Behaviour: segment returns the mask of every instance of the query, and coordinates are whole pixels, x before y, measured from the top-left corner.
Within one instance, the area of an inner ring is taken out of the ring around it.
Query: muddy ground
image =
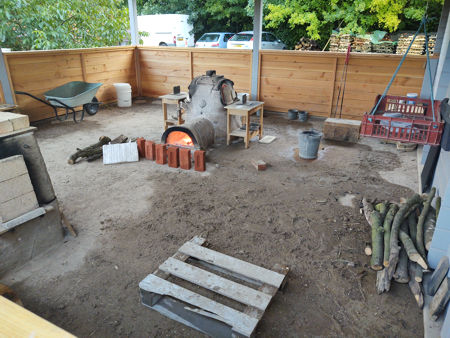
[[[271,269],[275,263],[287,264],[291,268],[286,289],[275,297],[257,329],[257,336],[391,336],[418,337],[423,335],[422,316],[407,286],[394,284],[389,294],[377,295],[375,291],[376,274],[367,267],[368,259],[364,254],[365,242],[370,240],[370,230],[359,210],[359,202],[364,194],[373,198],[395,200],[411,194],[417,186],[416,153],[399,153],[393,146],[366,139],[355,145],[323,142],[317,161],[300,160],[296,154],[298,130],[313,127],[321,129],[321,120],[304,123],[289,121],[281,114],[271,113],[265,119],[265,134],[276,136],[277,140],[267,145],[254,141],[246,151],[242,142],[213,148],[207,155],[207,173],[173,169],[145,160],[135,163],[105,166],[100,161],[67,165],[67,159],[75,149],[96,142],[100,135],[115,137],[121,134],[158,140],[162,132],[160,101],[149,101],[129,109],[107,107],[80,124],[47,122],[38,125],[37,137],[58,197],[67,217],[80,234],[76,239],[66,235],[66,241],[50,249],[47,253],[1,278],[1,282],[9,285],[17,291],[28,309],[80,337],[199,336],[199,333],[140,305],[138,283],[195,234],[205,236],[213,249]],[[265,172],[258,172],[251,166],[251,159],[261,159],[271,164]]]

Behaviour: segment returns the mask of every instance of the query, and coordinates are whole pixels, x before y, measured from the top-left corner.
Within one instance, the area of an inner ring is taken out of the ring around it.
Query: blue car
[[[207,33],[203,34],[199,40],[195,43],[195,47],[208,48],[227,48],[227,43],[229,39],[235,35],[235,33],[221,32],[214,32],[212,33]]]

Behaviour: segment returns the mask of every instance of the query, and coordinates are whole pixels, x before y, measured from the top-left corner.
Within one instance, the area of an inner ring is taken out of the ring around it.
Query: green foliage
[[[122,0],[64,0],[60,1],[50,0],[2,0],[0,7],[0,21],[4,24],[0,25],[0,43],[2,47],[8,47],[14,50],[49,49],[84,48],[117,45],[128,37],[129,20],[127,8],[122,6]]]
[[[353,1],[347,0],[288,0],[284,1],[274,0],[268,0],[266,19],[266,27],[271,29],[290,28],[296,36],[292,40],[298,40],[301,36],[306,35],[323,43],[329,38],[332,29],[340,28],[342,33],[363,34],[378,29],[393,32],[399,29],[417,29],[420,21],[425,12],[427,3],[421,0],[357,0]],[[427,27],[429,31],[436,30],[442,8],[443,0],[429,0],[428,10],[429,22]]]

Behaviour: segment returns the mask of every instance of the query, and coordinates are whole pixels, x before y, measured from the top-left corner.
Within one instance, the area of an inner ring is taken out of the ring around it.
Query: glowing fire
[[[194,144],[191,138],[187,133],[179,131],[173,131],[168,134],[166,142],[168,144],[179,146],[187,146],[192,147],[195,145]]]

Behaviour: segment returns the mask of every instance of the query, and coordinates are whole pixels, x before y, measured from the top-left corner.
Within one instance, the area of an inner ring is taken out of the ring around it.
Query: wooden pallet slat
[[[173,297],[192,305],[210,312],[210,313],[216,317],[220,317],[221,320],[227,323],[240,333],[249,336],[258,323],[258,319],[252,317],[234,309],[214,301],[175,284],[169,282],[154,275],[149,275],[139,284],[139,288],[152,292]]]
[[[215,251],[192,243],[193,242],[186,242],[178,251],[184,254],[217,266],[231,271],[238,274],[260,282],[274,286],[278,288],[284,280],[285,276],[276,272],[264,268]]]
[[[207,271],[185,263],[173,258],[169,258],[158,268],[161,270],[171,274],[177,277],[198,285],[222,295],[242,303],[248,305],[264,310],[270,302],[271,297],[252,288],[240,284],[214,274]]]
[[[170,318],[214,337],[233,337],[240,336],[249,337],[253,335],[257,325],[277,291],[283,287],[289,268],[276,265],[272,271],[204,247],[206,242],[204,238],[196,236],[186,243],[171,257],[166,260],[154,273],[147,276],[139,285],[141,296],[142,304]],[[229,301],[246,305],[242,311],[220,303],[208,297],[199,294],[167,280],[171,276],[177,277],[216,294],[230,299]],[[255,289],[216,274],[217,270],[227,277],[231,276],[249,282],[259,288]],[[215,272],[207,271],[191,264],[193,261],[210,269]]]

